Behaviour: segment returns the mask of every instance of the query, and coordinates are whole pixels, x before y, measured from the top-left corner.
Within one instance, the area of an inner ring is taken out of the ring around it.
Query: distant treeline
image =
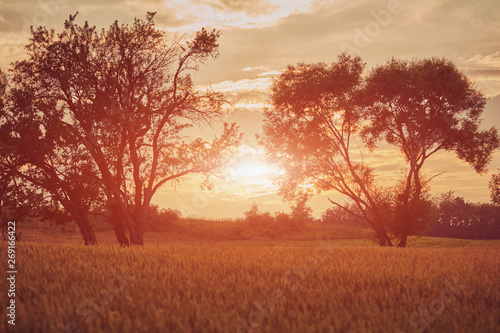
[[[469,239],[500,239],[500,207],[491,203],[476,203],[465,201],[464,198],[455,196],[452,191],[435,197],[432,199],[433,212],[430,216],[429,227],[421,235],[429,236]],[[333,224],[337,224],[356,227],[365,227],[366,223],[361,219],[350,214],[338,207],[334,207],[326,210],[321,217],[322,223]]]

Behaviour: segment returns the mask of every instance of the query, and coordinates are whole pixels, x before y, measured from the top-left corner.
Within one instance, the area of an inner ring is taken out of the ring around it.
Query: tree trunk
[[[140,211],[137,212],[135,221],[135,227],[137,238],[137,244],[140,245],[144,245],[144,240],[145,224],[147,220],[149,212],[150,206],[151,195],[147,195],[150,194],[146,192],[144,196],[144,202],[142,206]]]
[[[74,217],[79,228],[85,245],[97,245],[98,243],[95,234],[89,221],[87,217],[85,216],[79,215],[81,216],[76,216]]]
[[[130,243],[126,235],[126,230],[125,225],[121,219],[118,207],[116,207],[116,204],[111,203],[109,207],[112,217],[111,215],[111,220],[115,233],[117,240],[121,246],[128,246],[131,244]]]
[[[138,241],[138,235],[136,229],[136,225],[133,220],[130,219],[128,225],[130,240],[131,245],[132,244],[139,244]]]
[[[377,227],[376,229],[375,227],[375,232],[376,232],[380,247],[381,246],[385,246],[392,247],[392,243],[390,239],[385,230],[381,227]]]
[[[144,233],[144,221],[136,221],[135,229],[136,231],[137,240],[136,244],[139,245],[144,245],[144,237],[143,239]]]
[[[68,211],[77,224],[80,230],[85,245],[97,245],[98,243],[96,237],[89,220],[87,215],[88,211],[81,206],[81,202],[77,199],[72,191],[66,191],[67,195],[68,193],[69,200],[63,198],[59,196],[58,199],[59,203]]]
[[[135,229],[133,225],[133,220],[128,212],[125,204],[121,197],[120,190],[120,184],[117,184],[111,172],[100,146],[88,126],[84,127],[86,140],[83,142],[94,159],[99,169],[104,185],[109,207],[112,213],[112,222],[118,242],[123,246],[127,246],[130,244],[125,234],[127,228],[130,234],[130,241],[133,245],[137,242]]]
[[[397,246],[398,247],[402,248],[406,247],[407,242],[407,238],[408,236],[405,232],[400,238],[400,240]]]

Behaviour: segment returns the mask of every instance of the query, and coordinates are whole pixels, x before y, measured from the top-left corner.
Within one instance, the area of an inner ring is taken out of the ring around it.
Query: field
[[[29,241],[29,231],[26,240],[16,244],[17,271],[16,292],[16,327],[8,325],[4,306],[0,332],[500,332],[500,290],[498,286],[500,271],[500,241],[471,241],[422,238],[412,247],[404,249],[375,247],[367,240],[342,239],[324,235],[314,240],[201,240],[197,238],[151,241],[143,247],[122,248],[110,242],[96,247],[86,247],[73,243],[45,243]],[[6,278],[0,280],[2,300],[9,289]],[[1,252],[6,254],[7,242],[0,242]]]

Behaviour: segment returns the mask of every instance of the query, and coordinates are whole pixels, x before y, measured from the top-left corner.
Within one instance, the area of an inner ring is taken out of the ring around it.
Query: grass
[[[200,241],[194,237],[187,241],[170,239],[166,242],[152,242],[142,247],[121,248],[113,244],[88,247],[74,244],[23,242],[17,244],[17,267],[16,326],[13,330],[2,313],[0,332],[422,332],[498,332],[500,328],[500,291],[497,284],[500,271],[500,241],[467,241],[422,237],[411,249],[379,248],[364,240],[331,239],[274,241],[269,239],[228,241]],[[6,279],[0,279],[0,290],[4,293],[8,288]],[[6,242],[1,242],[2,253],[6,253]]]
[[[151,244],[162,244],[166,242],[191,241],[220,241],[253,240],[263,241],[267,240],[306,241],[314,240],[327,234],[336,239],[368,239],[372,238],[372,232],[368,229],[338,225],[326,225],[319,223],[311,223],[296,229],[292,229],[276,224],[268,226],[250,226],[242,222],[226,221],[214,221],[189,218],[159,225],[146,225],[145,242]],[[68,223],[62,226],[56,226],[47,222],[39,222],[35,220],[30,220],[17,225],[16,229],[22,233],[22,240],[29,241],[74,244],[82,244],[82,238],[79,230],[74,222]],[[94,221],[94,228],[98,242],[102,244],[117,244],[115,234],[110,224],[99,221]]]

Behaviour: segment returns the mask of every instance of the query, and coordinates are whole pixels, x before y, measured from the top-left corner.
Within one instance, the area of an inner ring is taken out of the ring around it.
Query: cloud
[[[468,63],[471,63],[477,69],[485,70],[492,69],[500,70],[500,51],[496,51],[496,52],[489,54],[484,55],[480,54],[476,54],[465,61]]]
[[[265,70],[269,68],[262,66],[258,66],[256,67],[246,67],[241,70],[246,71],[248,72],[249,71],[261,70]]]
[[[167,8],[175,12],[176,17],[186,23],[171,29],[173,30],[192,31],[198,30],[202,27],[216,27],[219,29],[241,28],[248,29],[269,27],[275,25],[281,20],[293,14],[309,12],[314,0],[266,0],[253,1],[237,0],[210,0],[206,1],[196,0],[187,1],[183,0],[174,0],[166,3]]]
[[[267,77],[265,78],[250,79],[234,80],[225,80],[209,86],[207,85],[201,85],[196,88],[203,91],[209,87],[216,91],[222,92],[227,100],[232,103],[234,108],[239,109],[261,109],[265,107],[269,94],[269,88],[272,83],[272,79]]]
[[[500,94],[500,51],[496,51],[496,52],[483,55],[481,54],[476,54],[468,59],[460,58],[464,70],[472,81],[476,82],[479,89],[488,97],[493,97]]]
[[[255,91],[265,91],[269,88],[273,81],[269,78],[259,78],[257,79],[244,79],[235,81],[229,80],[224,81],[211,85],[211,89],[212,88],[218,91],[225,92],[232,92]]]
[[[251,16],[264,15],[269,14],[278,9],[279,7],[268,1],[264,0],[255,0],[251,1],[245,0],[196,0],[192,2],[199,5],[201,4],[207,5],[221,11],[228,12],[242,12],[246,13]]]
[[[271,69],[264,66],[259,66],[255,67],[246,67],[241,70],[246,72],[255,71],[262,71],[259,73],[257,73],[257,76],[262,77],[271,76],[275,76],[280,74],[281,72],[277,70]]]
[[[281,72],[276,70],[270,69],[262,73],[260,73],[257,75],[261,77],[270,76],[275,76],[280,74]]]

